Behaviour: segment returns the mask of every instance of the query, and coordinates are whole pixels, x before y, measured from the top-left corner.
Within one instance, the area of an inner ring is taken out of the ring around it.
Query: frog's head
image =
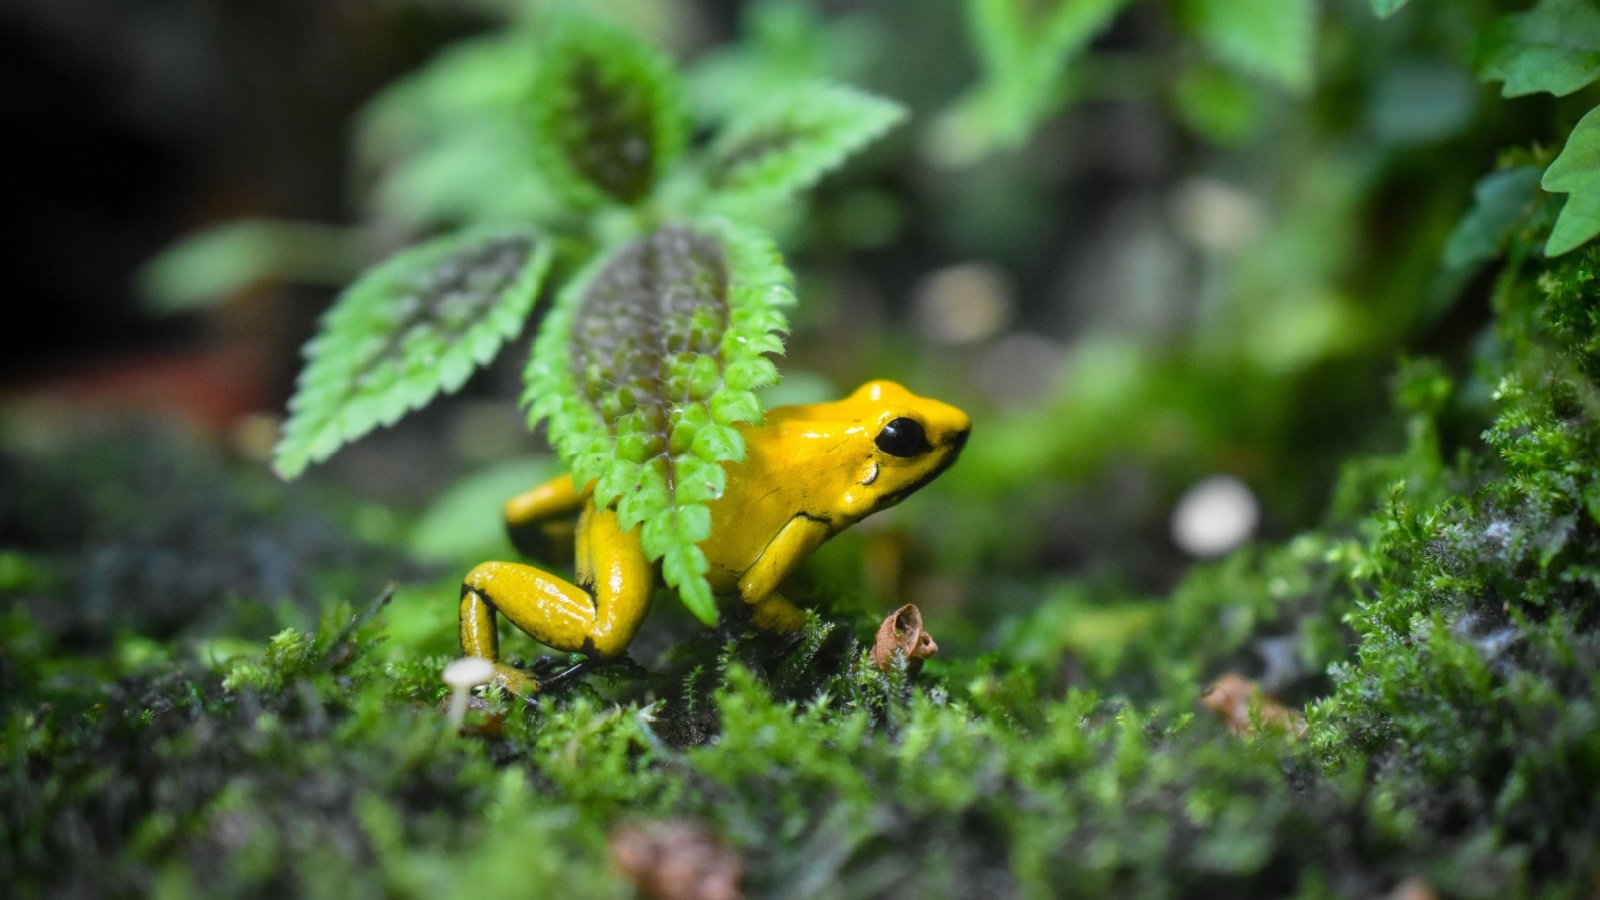
[[[836,403],[856,425],[848,430],[851,438],[840,450],[851,458],[843,461],[851,473],[851,482],[840,497],[842,514],[853,521],[895,504],[933,480],[956,460],[970,433],[970,419],[963,411],[940,401],[915,395],[895,382],[878,380],[864,384],[848,397]]]

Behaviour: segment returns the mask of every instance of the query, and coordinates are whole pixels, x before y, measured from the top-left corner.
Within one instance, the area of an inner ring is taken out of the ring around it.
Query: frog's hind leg
[[[584,506],[585,496],[577,488],[571,475],[565,474],[512,498],[504,504],[503,515],[509,539],[517,550],[530,558],[547,561],[554,561],[570,557],[574,545],[577,519]]]
[[[496,662],[496,680],[517,692],[538,689],[538,682],[526,673],[499,662],[496,613],[503,613],[520,629],[542,643],[560,650],[609,659],[625,651],[647,612],[654,585],[654,572],[642,549],[637,530],[623,533],[613,511],[586,508],[577,526],[576,585],[529,564],[487,561],[470,571],[462,586],[460,612],[462,653]]]

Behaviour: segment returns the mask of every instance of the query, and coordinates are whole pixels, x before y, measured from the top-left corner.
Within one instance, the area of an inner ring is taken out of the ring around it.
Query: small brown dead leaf
[[[1239,675],[1230,673],[1217,679],[1200,699],[1201,705],[1214,712],[1236,734],[1253,734],[1257,723],[1268,729],[1288,732],[1302,737],[1307,729],[1303,715],[1264,695],[1257,684]],[[1252,722],[1252,707],[1257,715]]]
[[[879,628],[872,654],[873,663],[881,670],[888,671],[892,668],[895,651],[899,650],[905,654],[907,672],[914,674],[921,669],[923,661],[938,651],[937,645],[931,635],[923,630],[920,610],[914,604],[906,604],[887,617]]]
[[[743,873],[742,860],[706,824],[690,819],[623,823],[611,831],[609,846],[612,859],[634,884],[642,896],[653,900],[738,900],[743,896],[739,886]]]

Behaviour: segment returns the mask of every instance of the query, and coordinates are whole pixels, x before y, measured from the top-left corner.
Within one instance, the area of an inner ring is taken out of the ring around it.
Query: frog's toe
[[[793,633],[803,628],[806,622],[806,617],[803,611],[778,594],[771,594],[756,603],[751,612],[753,625],[763,631],[779,634]]]
[[[575,680],[584,673],[601,668],[619,668],[625,670],[628,675],[636,677],[645,674],[645,669],[624,653],[623,655],[607,657],[591,657],[577,662],[544,678],[540,685],[540,690],[551,690]]]
[[[538,693],[544,688],[540,681],[525,671],[504,663],[495,663],[491,682],[499,685],[511,694],[526,698]]]

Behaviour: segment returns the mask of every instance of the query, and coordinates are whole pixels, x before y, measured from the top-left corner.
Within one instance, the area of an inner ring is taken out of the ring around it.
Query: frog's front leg
[[[803,627],[805,620],[804,612],[782,597],[777,590],[782,581],[814,550],[833,533],[831,522],[801,513],[794,517],[784,526],[739,580],[740,597],[752,607],[752,622],[759,629],[776,632],[791,632]]]
[[[653,570],[641,548],[638,530],[624,532],[611,510],[596,510],[591,503],[579,518],[576,545],[576,585],[532,565],[506,562],[485,562],[472,570],[462,584],[460,611],[462,653],[496,662],[495,680],[518,694],[538,689],[538,682],[525,672],[499,662],[496,613],[502,613],[524,632],[552,648],[606,658],[624,653],[648,610],[654,577]]]

